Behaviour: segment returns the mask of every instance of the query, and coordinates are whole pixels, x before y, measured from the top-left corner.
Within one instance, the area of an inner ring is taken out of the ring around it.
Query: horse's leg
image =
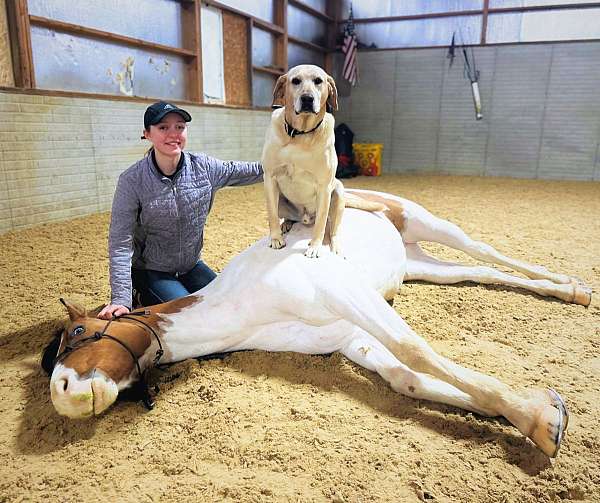
[[[502,415],[535,443],[544,452],[551,457],[557,454],[567,423],[567,412],[562,400],[555,392],[549,391],[525,398],[497,379],[479,372],[465,368],[438,354],[399,317],[395,311],[373,290],[352,285],[340,278],[335,294],[327,296],[330,308],[345,320],[356,325],[379,340],[396,358],[416,372],[425,373],[447,383],[472,397],[474,407],[491,415]]]
[[[528,279],[511,275],[491,267],[483,266],[470,266],[441,261],[426,254],[418,244],[406,244],[407,260],[407,269],[404,281],[419,280],[437,284],[452,284],[465,281],[470,281],[485,284],[498,284],[522,288],[536,293],[543,296],[552,296],[567,302],[571,302],[588,306],[591,300],[591,290],[584,286],[572,283],[560,284],[544,279]]]
[[[548,271],[544,266],[533,265],[504,255],[488,244],[474,240],[456,225],[433,215],[428,211],[415,203],[406,201],[406,228],[401,232],[406,243],[415,243],[421,241],[430,241],[439,243],[464,252],[475,259],[504,266],[519,272],[533,279],[546,279],[558,284],[567,284],[576,281],[569,276]]]
[[[494,411],[481,409],[474,402],[471,396],[461,391],[452,385],[434,378],[426,374],[415,372],[402,363],[385,347],[377,339],[356,327],[356,336],[352,337],[340,350],[343,355],[360,366],[377,373],[388,382],[394,391],[415,399],[432,401],[446,404],[475,412],[482,415],[493,415]]]

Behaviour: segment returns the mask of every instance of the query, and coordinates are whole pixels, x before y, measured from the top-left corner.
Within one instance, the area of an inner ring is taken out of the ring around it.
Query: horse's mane
[[[41,364],[42,368],[49,377],[53,371],[54,365],[54,360],[58,352],[60,344],[61,336],[63,329],[62,327],[58,327],[54,333],[52,339],[42,351]]]

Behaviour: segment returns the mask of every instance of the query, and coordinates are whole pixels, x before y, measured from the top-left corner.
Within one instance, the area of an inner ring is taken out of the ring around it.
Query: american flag
[[[358,78],[358,70],[356,54],[357,52],[357,38],[354,29],[352,6],[350,5],[349,17],[345,27],[342,51],[345,54],[343,70],[343,77],[351,83],[352,87],[356,85]]]

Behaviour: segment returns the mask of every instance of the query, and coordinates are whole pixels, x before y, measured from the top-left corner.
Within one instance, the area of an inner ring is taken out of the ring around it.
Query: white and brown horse
[[[329,253],[315,261],[303,256],[312,229],[299,223],[293,226],[287,237],[288,246],[281,250],[270,249],[266,237],[233,258],[216,280],[197,293],[108,322],[88,315],[84,309],[65,301],[70,318],[54,347],[46,352],[46,362],[53,367],[50,383],[52,402],[59,413],[76,419],[100,414],[114,402],[119,392],[135,383],[149,366],[159,360],[164,363],[215,353],[252,349],[323,354],[338,351],[354,362],[381,375],[396,391],[411,397],[445,403],[488,416],[503,416],[548,455],[555,457],[567,426],[568,414],[561,398],[554,390],[540,390],[521,395],[497,379],[463,367],[438,354],[404,322],[387,301],[392,300],[404,280],[421,280],[443,284],[467,281],[508,285],[584,305],[590,304],[591,291],[572,278],[504,256],[485,243],[474,241],[455,225],[434,216],[415,203],[388,194],[354,190],[356,196],[384,202],[388,209],[383,214],[346,209],[339,234],[346,258]],[[475,258],[509,267],[529,277],[515,277],[488,266],[473,267],[439,261],[423,253],[418,241],[434,241],[463,251]]]

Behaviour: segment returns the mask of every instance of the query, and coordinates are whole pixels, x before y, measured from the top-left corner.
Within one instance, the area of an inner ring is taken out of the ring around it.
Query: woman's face
[[[150,126],[149,130],[144,131],[145,136],[153,145],[156,151],[168,157],[176,157],[182,152],[185,147],[187,140],[187,125],[179,113],[168,113],[158,124]]]

